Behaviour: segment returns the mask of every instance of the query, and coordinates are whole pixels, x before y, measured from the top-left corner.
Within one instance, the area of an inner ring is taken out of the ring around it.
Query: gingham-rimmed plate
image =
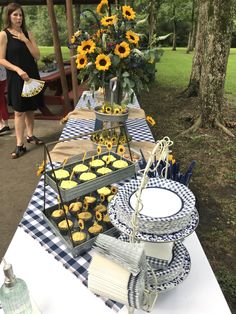
[[[157,234],[142,232],[138,231],[136,234],[136,238],[140,240],[151,242],[172,242],[177,241],[184,238],[188,236],[195,230],[197,226],[199,221],[199,217],[198,213],[196,209],[194,209],[191,213],[190,220],[186,227],[181,230],[167,234]],[[117,216],[117,211],[115,207],[113,202],[111,202],[108,207],[108,211],[110,219],[113,225],[122,232],[128,235],[131,235],[132,229],[130,228],[125,224],[120,222]]]
[[[167,269],[163,270],[159,270],[153,269],[155,274],[157,277],[157,281],[159,285],[170,281],[174,279],[178,276],[183,272],[183,269],[184,259],[187,251],[184,245],[179,241],[180,242],[175,242],[173,249],[173,256],[172,260],[169,264]],[[153,282],[153,277],[150,270],[148,270],[147,273],[147,277],[149,282]]]
[[[186,248],[185,247],[185,252],[183,264],[183,269],[181,273],[175,278],[174,279],[164,283],[160,284],[157,285],[156,290],[158,292],[164,292],[170,290],[174,288],[184,281],[188,275],[190,271],[191,267],[191,261],[190,256]],[[147,279],[146,284],[146,288],[149,289],[154,290],[154,288],[152,284]]]
[[[171,180],[163,178],[150,178],[146,188],[148,189],[150,188],[161,189],[161,192],[168,192],[164,194],[168,197],[168,195],[176,200],[178,209],[177,208],[177,212],[169,216],[154,216],[158,214],[158,198],[155,198],[155,190],[152,194],[153,196],[151,201],[153,205],[153,212],[152,216],[142,215],[142,209],[138,216],[141,223],[142,222],[167,222],[180,219],[190,214],[193,209],[195,205],[195,197],[188,187],[178,182]],[[133,207],[130,202],[132,200],[132,205],[136,202],[133,198],[134,194],[140,186],[141,180],[132,180],[121,187],[120,187],[118,192],[113,201],[117,203],[117,207],[120,211],[128,213],[132,215],[134,211]],[[175,206],[175,204],[172,205]]]

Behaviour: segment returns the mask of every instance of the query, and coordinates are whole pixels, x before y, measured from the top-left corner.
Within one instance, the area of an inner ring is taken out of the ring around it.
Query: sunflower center
[[[127,11],[124,13],[128,16],[131,16],[131,13],[128,11]]]
[[[99,62],[101,66],[105,66],[107,62],[106,61],[105,59],[101,59],[103,60],[99,60],[101,61]]]
[[[83,50],[90,50],[91,46],[89,45],[87,45],[83,47]]]
[[[127,50],[122,46],[119,47],[119,52],[122,53],[123,53]]]
[[[135,37],[132,35],[130,35],[131,40],[135,40]]]
[[[85,59],[80,59],[80,63],[82,66],[85,62]]]
[[[106,22],[112,22],[114,20],[112,18],[108,18],[107,17]]]

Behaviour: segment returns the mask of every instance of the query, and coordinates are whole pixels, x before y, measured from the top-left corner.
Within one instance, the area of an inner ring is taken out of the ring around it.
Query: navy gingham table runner
[[[79,278],[86,287],[87,285],[88,274],[87,269],[94,253],[93,249],[77,257],[73,257],[61,239],[53,233],[50,227],[44,219],[42,213],[44,206],[44,178],[42,176],[34,193],[30,201],[27,209],[19,225],[21,227],[44,247],[48,252],[54,256],[56,260],[60,261],[66,269],[70,270],[73,274]],[[127,120],[127,127],[129,133],[135,141],[149,141],[154,142],[154,139],[150,129],[144,119]],[[86,120],[70,119],[65,126],[61,135],[60,139],[62,139],[93,131],[94,127],[94,120]],[[46,186],[46,208],[57,204],[57,193],[52,190],[50,186]],[[102,298],[107,306],[118,312],[124,305],[108,299]],[[80,107],[84,105],[82,96],[77,106]],[[139,107],[136,97],[134,105],[137,109]],[[129,180],[124,180],[118,184],[122,185]],[[54,163],[55,165],[59,165],[58,163]]]

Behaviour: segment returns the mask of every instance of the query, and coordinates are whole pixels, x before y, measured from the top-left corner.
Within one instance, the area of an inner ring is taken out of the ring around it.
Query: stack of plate
[[[172,259],[169,263],[164,269],[160,269],[161,263],[160,265],[161,260],[152,257],[146,256],[146,261],[152,268],[157,279],[157,284],[156,289],[158,292],[170,290],[176,286],[184,280],[190,271],[191,263],[189,254],[183,243],[179,241],[174,243],[173,249],[172,251],[173,255]],[[146,288],[153,290],[155,286],[154,285],[154,279],[151,270],[147,270],[146,277]],[[129,237],[121,233],[119,239],[123,241],[128,241]]]
[[[178,182],[162,178],[150,178],[146,188],[143,189],[141,197],[141,201],[137,206],[137,191],[141,182],[140,180],[133,180],[121,187],[109,206],[109,211],[111,218],[113,224],[115,219],[122,225],[126,226],[129,230],[133,228],[131,221],[133,215],[136,207],[139,206],[140,211],[137,222],[138,228],[138,232],[155,235],[167,235],[175,233],[187,228],[193,219],[193,215],[196,213],[195,204],[195,197],[188,187]],[[116,217],[111,215],[115,212]],[[171,241],[170,239],[166,241]]]

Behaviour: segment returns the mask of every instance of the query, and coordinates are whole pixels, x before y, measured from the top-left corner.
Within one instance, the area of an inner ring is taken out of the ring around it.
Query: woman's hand
[[[25,43],[27,43],[29,40],[22,31],[21,33],[20,31],[20,34],[19,32],[17,36],[13,36],[13,38],[17,39]]]
[[[19,76],[25,81],[28,81],[29,79],[29,78],[28,74],[24,71],[21,69],[19,67],[17,71],[16,71]]]

